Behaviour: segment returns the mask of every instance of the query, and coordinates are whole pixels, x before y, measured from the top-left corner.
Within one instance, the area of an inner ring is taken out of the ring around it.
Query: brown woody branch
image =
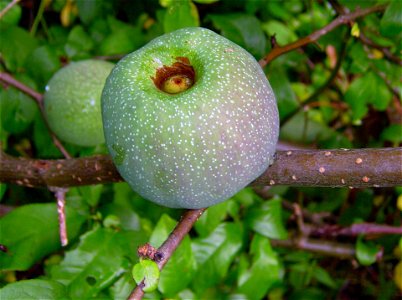
[[[292,43],[282,46],[277,45],[273,47],[271,51],[263,58],[259,62],[260,66],[264,67],[268,64],[274,59],[281,55],[316,41],[321,37],[325,35],[339,26],[345,24],[349,23],[356,19],[367,15],[376,12],[384,11],[387,5],[379,5],[363,9],[358,9],[353,12],[340,15],[329,24],[307,36],[300,39]]]
[[[43,98],[42,94],[41,94],[24,84],[15,79],[14,77],[9,74],[4,72],[0,72],[0,81],[4,82],[6,84],[14,87],[21,91],[30,96],[37,102],[38,106],[42,109],[43,103]]]
[[[158,265],[159,269],[162,270],[165,265],[168,261],[172,254],[179,245],[185,236],[191,229],[194,224],[203,213],[206,209],[198,209],[196,210],[187,210],[183,215],[181,219],[178,223],[175,228],[170,234],[167,240],[158,248],[156,253],[153,258]],[[143,289],[144,283],[142,282],[134,289],[128,298],[130,300],[142,299],[144,293]]]
[[[386,187],[402,185],[402,147],[396,148],[317,150],[298,150],[278,151],[273,164],[259,177],[250,185],[257,186],[288,185],[297,186],[346,187]],[[16,184],[29,187],[67,187],[106,183],[122,181],[109,156],[96,156],[84,158],[80,158],[49,160],[16,158],[1,152],[0,157],[0,182]]]

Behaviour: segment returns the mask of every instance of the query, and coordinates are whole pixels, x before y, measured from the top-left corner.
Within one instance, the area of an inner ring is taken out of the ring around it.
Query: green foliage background
[[[314,214],[329,213],[329,224],[350,225],[361,221],[401,226],[401,189],[366,189],[362,190],[309,188],[273,187],[264,198],[249,187],[227,201],[209,208],[184,240],[162,272],[157,289],[145,297],[157,299],[330,299],[346,295],[371,299],[396,299],[401,292],[395,283],[398,277],[396,267],[401,258],[401,240],[397,235],[380,236],[369,242],[364,238],[321,238],[321,242],[334,241],[356,245],[356,260],[344,260],[293,249],[272,247],[271,240],[292,238],[298,230],[291,211],[283,204],[295,202]],[[69,0],[23,1],[11,9],[0,21],[0,69],[43,94],[47,82],[55,72],[68,62],[91,58],[106,59],[114,62],[124,55],[137,49],[155,37],[182,27],[199,26],[210,28],[242,46],[259,59],[271,50],[270,36],[275,35],[278,45],[284,45],[297,40],[330,23],[337,14],[327,1],[163,0],[135,1]],[[160,207],[145,200],[131,190],[126,183],[70,188],[67,194],[67,221],[70,244],[63,250],[59,242],[56,206],[53,194],[47,190],[0,184],[1,206],[13,209],[0,219],[0,244],[7,245],[8,251],[0,253],[0,299],[125,299],[135,285],[130,271],[137,261],[136,248],[148,241],[156,248],[164,241],[179,219],[182,211]],[[264,68],[277,97],[282,124],[281,139],[292,143],[323,148],[397,146],[401,144],[401,67],[387,58],[381,50],[366,45],[357,38],[361,32],[400,59],[402,6],[400,1],[343,1],[339,3],[351,10],[383,3],[390,3],[384,13],[371,14],[358,20],[353,27],[341,26],[322,37],[318,42],[279,57]],[[17,89],[2,85],[0,90],[1,146],[9,155],[57,159],[61,154],[53,144],[36,104],[32,99]],[[105,147],[85,148],[65,145],[75,157],[106,153]],[[381,262],[375,262],[380,247],[385,251]],[[0,10],[10,2],[1,0]]]

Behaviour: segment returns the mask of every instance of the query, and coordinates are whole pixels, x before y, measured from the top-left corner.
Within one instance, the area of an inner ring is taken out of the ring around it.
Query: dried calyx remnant
[[[156,87],[160,90],[167,93],[172,94],[176,94],[184,91],[190,88],[194,84],[195,80],[195,70],[191,65],[189,59],[185,57],[177,57],[175,62],[170,66],[165,65],[157,69],[155,77],[151,77]]]

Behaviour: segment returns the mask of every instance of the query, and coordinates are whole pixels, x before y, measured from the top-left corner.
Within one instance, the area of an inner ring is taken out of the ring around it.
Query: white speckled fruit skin
[[[152,201],[168,207],[193,209],[207,207],[228,199],[264,172],[272,161],[279,135],[279,118],[275,96],[262,70],[254,58],[245,50],[223,37],[209,30],[201,28],[184,28],[157,38],[144,47],[128,55],[118,63],[107,80],[102,96],[102,110],[104,130],[107,146],[120,173],[136,192]],[[188,91],[173,95],[165,93],[156,88],[151,78],[162,65],[172,65],[178,57],[187,57],[196,71],[196,83]]]
[[[50,80],[46,87],[46,91],[44,95],[44,103],[47,120],[52,131],[62,140],[66,142],[81,146],[95,146],[104,143],[104,138],[101,111],[101,96],[103,87],[107,77],[115,65],[109,62],[97,60],[84,60],[77,62],[73,62],[59,70]]]

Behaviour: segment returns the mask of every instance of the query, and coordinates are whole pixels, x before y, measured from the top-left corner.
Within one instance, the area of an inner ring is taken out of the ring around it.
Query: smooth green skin
[[[102,96],[102,112],[106,143],[119,172],[132,188],[145,198],[165,206],[176,208],[196,208],[207,207],[228,199],[263,173],[272,161],[279,135],[279,118],[275,97],[264,73],[254,58],[245,50],[223,37],[209,30],[201,28],[184,28],[157,38],[144,47],[128,55],[118,63],[107,80]],[[171,66],[177,57],[187,57],[196,72],[195,84],[188,90],[172,95],[159,90],[152,81],[157,69],[165,65]]]
[[[107,77],[110,73],[114,66],[112,63],[98,60],[83,60],[85,61],[73,62],[56,72],[46,86],[46,91],[44,95],[44,103],[47,120],[52,131],[62,140],[69,143],[81,146],[95,146],[104,143],[104,138],[101,111],[101,95],[104,84]]]

